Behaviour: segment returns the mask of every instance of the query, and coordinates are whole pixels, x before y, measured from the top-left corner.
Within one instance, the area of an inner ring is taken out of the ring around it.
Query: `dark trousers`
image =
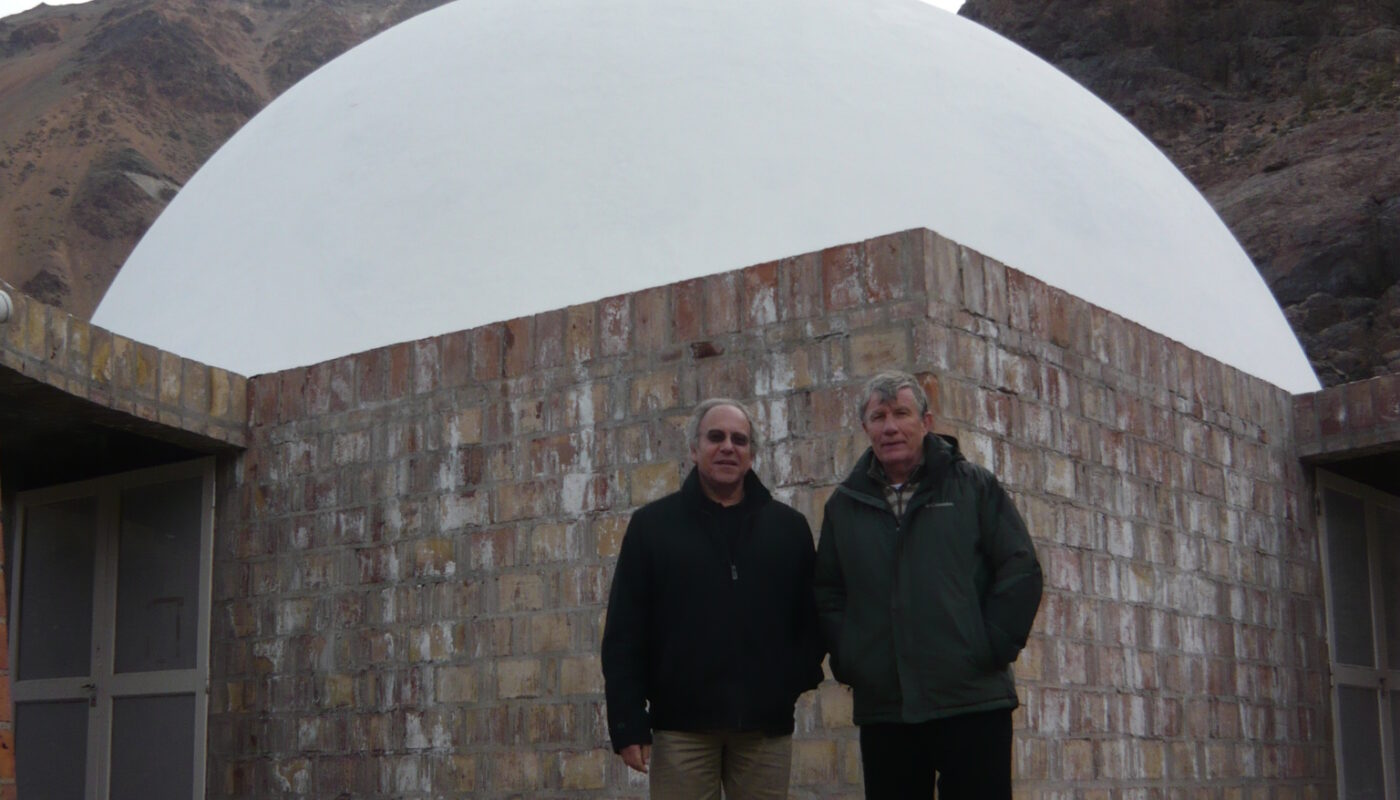
[[[860,729],[860,743],[866,800],[930,800],[935,797],[935,786],[939,800],[1010,800],[1012,725],[1010,709],[962,715],[913,724],[887,723],[862,725]]]

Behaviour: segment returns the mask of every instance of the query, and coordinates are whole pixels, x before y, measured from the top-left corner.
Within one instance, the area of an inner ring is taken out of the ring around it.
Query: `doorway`
[[[18,796],[81,800],[191,799],[204,797],[204,776],[213,519],[213,459],[205,459],[17,493],[10,636]]]
[[[1397,785],[1397,765],[1400,761],[1400,580],[1400,498],[1320,469],[1317,480],[1332,681],[1333,728],[1339,790],[1341,800],[1400,800],[1400,789]]]

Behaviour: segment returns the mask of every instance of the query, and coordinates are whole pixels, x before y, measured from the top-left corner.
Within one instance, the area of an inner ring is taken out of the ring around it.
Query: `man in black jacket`
[[[614,749],[631,768],[649,773],[652,798],[719,798],[721,785],[729,799],[787,798],[796,697],[821,682],[821,647],[812,594],[814,551],[810,528],[802,515],[773,498],[750,468],[756,443],[749,413],[735,400],[717,399],[701,402],[691,420],[691,456],[695,465],[679,491],[636,510],[624,536],[611,588],[602,648],[609,728]]]
[[[1009,666],[1026,643],[1041,598],[1042,575],[1033,544],[1015,507],[991,473],[964,460],[953,438],[933,435],[927,396],[913,376],[893,372],[879,374],[866,385],[859,414],[871,445],[827,502],[817,557],[817,604],[835,678],[854,688],[853,717],[858,726],[867,799],[932,798],[936,787],[939,800],[1008,800],[1011,796],[1012,711],[1018,703]]]

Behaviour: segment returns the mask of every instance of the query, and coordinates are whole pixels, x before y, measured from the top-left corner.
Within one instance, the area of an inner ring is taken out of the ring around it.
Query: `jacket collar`
[[[701,487],[697,467],[692,467],[681,487],[680,492],[688,507],[695,511],[702,511],[714,503],[704,493]],[[744,498],[738,506],[750,509],[759,507],[772,499],[771,494],[751,468],[746,474],[744,480]]]
[[[963,459],[955,437],[930,433],[924,438],[922,476],[918,485],[921,492],[937,481],[949,465]],[[882,497],[882,489],[870,474],[875,462],[873,448],[867,448],[842,484],[847,489],[874,497]]]

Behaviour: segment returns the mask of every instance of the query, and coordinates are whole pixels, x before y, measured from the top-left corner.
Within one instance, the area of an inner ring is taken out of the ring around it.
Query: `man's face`
[[[888,472],[891,466],[906,470],[916,464],[921,453],[924,438],[932,426],[933,418],[931,413],[920,414],[919,407],[912,390],[906,387],[899,390],[893,400],[885,401],[878,395],[874,395],[868,400],[863,414],[862,425],[870,440],[874,454]]]
[[[710,409],[701,420],[698,440],[692,444],[692,457],[702,478],[714,487],[732,487],[741,484],[752,463],[752,448],[750,427],[743,413],[735,407],[722,405]]]

